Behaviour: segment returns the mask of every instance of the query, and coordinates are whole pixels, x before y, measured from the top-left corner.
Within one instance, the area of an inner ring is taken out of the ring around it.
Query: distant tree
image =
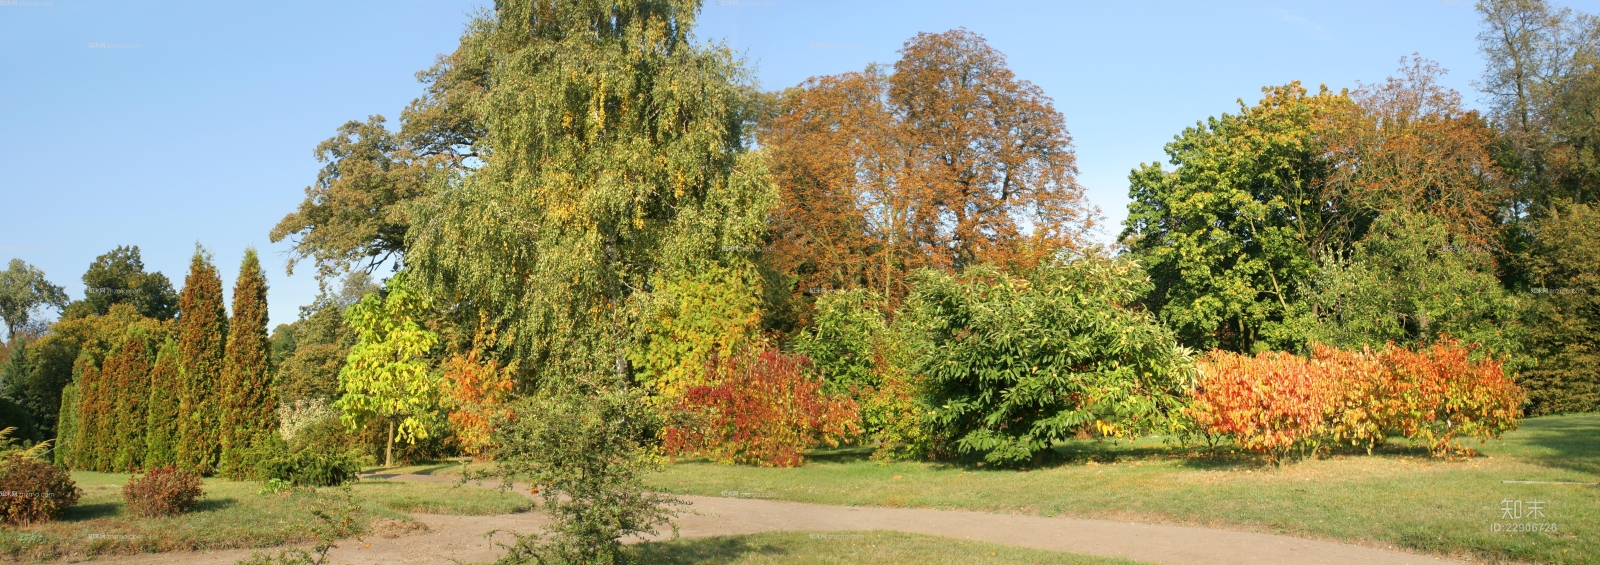
[[[875,65],[862,72],[812,79],[782,96],[777,114],[761,132],[761,143],[770,149],[775,177],[783,194],[782,205],[774,212],[774,253],[780,265],[800,275],[798,293],[813,295],[832,289],[870,287],[898,303],[908,272],[923,267],[958,270],[982,262],[1025,271],[1060,249],[1079,247],[1096,214],[1076,180],[1075,159],[1063,118],[1039,87],[1014,77],[1003,56],[978,35],[963,29],[936,34],[922,33],[907,41],[891,73]]]
[[[14,339],[19,329],[27,326],[40,307],[45,306],[54,306],[59,310],[67,308],[68,299],[61,287],[48,283],[43,272],[19,259],[12,259],[6,271],[0,271],[0,315],[6,326],[8,340]]]
[[[162,467],[176,463],[176,443],[178,438],[179,406],[178,392],[182,385],[179,370],[180,353],[175,341],[168,339],[160,346],[148,378],[149,386],[146,416],[146,427],[144,461],[146,468]]]
[[[347,427],[354,431],[374,419],[386,425],[385,466],[393,466],[393,445],[396,439],[410,443],[426,438],[439,416],[439,393],[437,375],[432,372],[426,357],[438,341],[437,335],[418,324],[418,316],[429,307],[427,301],[406,285],[407,274],[402,272],[389,279],[386,295],[371,294],[345,312],[346,321],[360,336],[338,376],[343,395],[334,403]]]
[[[75,317],[106,314],[113,304],[131,304],[143,316],[158,319],[171,319],[176,313],[177,295],[167,277],[160,272],[146,273],[138,246],[120,246],[110,252],[97,257],[83,277],[86,298],[68,307],[68,316]]]
[[[229,323],[226,361],[218,389],[218,408],[220,415],[220,470],[224,475],[237,479],[245,478],[253,472],[246,463],[243,453],[275,430],[277,399],[270,382],[267,297],[267,284],[255,249],[246,250],[233,294],[233,315]]]
[[[366,295],[380,290],[369,277],[358,271],[346,277],[341,288],[335,292],[326,288],[313,303],[300,309],[300,318],[291,324],[279,326],[273,336],[274,356],[280,359],[273,363],[274,376],[273,383],[281,404],[293,404],[297,401],[321,400],[331,404],[339,394],[338,374],[356,340],[356,333],[346,325],[343,312]]]
[[[214,472],[220,448],[218,401],[217,391],[224,365],[228,322],[220,279],[209,252],[197,247],[179,299],[179,315],[174,333],[179,353],[178,422],[174,453],[177,466],[197,473],[208,474]]]

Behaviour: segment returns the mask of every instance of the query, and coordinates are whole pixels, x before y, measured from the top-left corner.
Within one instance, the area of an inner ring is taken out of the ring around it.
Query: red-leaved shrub
[[[0,508],[4,514],[0,517],[6,524],[32,524],[57,518],[69,507],[77,503],[83,493],[75,484],[68,471],[39,459],[19,454],[10,454],[0,461]]]
[[[1461,438],[1491,439],[1514,428],[1523,396],[1496,359],[1471,360],[1471,348],[1449,338],[1417,351],[1390,345],[1378,352],[1344,350],[1315,344],[1310,359],[1278,351],[1251,356],[1214,351],[1199,362],[1201,378],[1189,411],[1198,428],[1210,434],[1229,436],[1243,448],[1279,461],[1292,452],[1311,453],[1337,443],[1367,448],[1369,452],[1391,435],[1401,435],[1439,455],[1474,453],[1460,442]]]
[[[192,472],[170,465],[149,470],[144,476],[131,479],[123,488],[123,495],[129,506],[136,514],[147,517],[160,517],[176,515],[189,511],[197,504],[202,492],[200,477]]]
[[[677,423],[666,430],[664,439],[668,453],[675,455],[698,453],[718,462],[785,467],[798,466],[804,462],[803,452],[821,444],[838,445],[840,440],[859,433],[857,405],[846,397],[836,397],[824,394],[822,381],[806,375],[807,358],[768,349],[755,353],[714,361],[709,366],[709,384],[688,387],[674,407]]]

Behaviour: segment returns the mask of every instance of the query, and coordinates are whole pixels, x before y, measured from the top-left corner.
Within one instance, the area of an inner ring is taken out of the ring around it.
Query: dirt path
[[[992,514],[963,511],[833,506],[765,500],[685,496],[692,505],[677,521],[683,537],[703,537],[775,531],[889,530],[975,540],[1040,549],[1125,558],[1154,563],[1179,565],[1274,564],[1346,564],[1401,565],[1462,563],[1436,557],[1285,536],[1188,527],[1152,525],[1082,519]],[[493,561],[502,553],[492,542],[511,539],[505,532],[490,540],[483,535],[490,530],[532,532],[544,523],[542,514],[534,513],[480,517],[418,514],[415,518],[429,527],[428,532],[394,538],[370,537],[362,541],[346,541],[332,552],[334,564],[426,565]],[[173,553],[110,558],[96,562],[117,565],[229,565],[250,555],[249,549],[202,553]],[[372,477],[423,482],[455,482],[455,478],[419,475],[390,475]]]

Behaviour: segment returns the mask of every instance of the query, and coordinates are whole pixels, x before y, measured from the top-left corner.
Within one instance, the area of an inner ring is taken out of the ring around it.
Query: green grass
[[[1391,446],[1372,456],[1351,453],[1274,468],[1239,453],[1200,454],[1151,440],[1120,444],[1073,442],[1058,448],[1066,462],[1032,470],[995,470],[972,464],[898,463],[883,465],[867,460],[867,449],[820,451],[804,468],[780,469],[727,466],[686,460],[648,478],[652,486],[669,492],[713,496],[734,492],[777,499],[828,504],[920,507],[1131,520],[1241,529],[1409,548],[1449,555],[1471,555],[1488,561],[1513,560],[1547,563],[1600,563],[1600,490],[1596,487],[1502,483],[1506,480],[1595,482],[1600,471],[1600,413],[1530,419],[1503,439],[1479,447],[1483,456],[1462,460],[1432,459],[1419,450]],[[1543,501],[1543,519],[1501,520],[1502,501]],[[1556,523],[1556,532],[1495,533],[1494,523]]]
[[[311,540],[319,521],[311,512],[332,507],[339,502],[338,488],[304,489],[275,494],[258,494],[259,483],[205,479],[204,496],[194,511],[175,517],[151,519],[132,516],[121,496],[121,486],[130,475],[75,472],[73,478],[86,494],[60,521],[0,530],[0,555],[23,560],[47,560],[65,557],[88,557],[104,554],[240,548],[262,548]],[[361,509],[355,519],[363,526],[376,518],[409,520],[408,512],[484,515],[513,513],[531,509],[531,502],[518,494],[458,485],[362,480],[351,488]]]
[[[825,533],[781,532],[655,542],[632,546],[628,549],[643,563],[667,565],[796,565],[825,564],[896,565],[908,563],[948,563],[1010,565],[1132,565],[1139,562],[1113,558],[1095,557],[931,536],[892,532],[866,531],[862,532],[829,532]]]

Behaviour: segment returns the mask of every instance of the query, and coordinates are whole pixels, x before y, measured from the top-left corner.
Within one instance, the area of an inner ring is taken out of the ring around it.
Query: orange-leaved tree
[[[922,33],[906,42],[892,70],[874,65],[863,71],[811,79],[782,95],[776,115],[763,126],[759,139],[769,152],[783,202],[773,215],[773,254],[780,266],[799,276],[798,293],[816,295],[831,289],[872,288],[896,303],[905,295],[907,273],[925,267],[953,270],[986,262],[1026,270],[1062,247],[1080,247],[1096,213],[1076,181],[1075,158],[1063,118],[1040,88],[1013,75],[1002,55],[977,34],[959,29],[936,34]]]

